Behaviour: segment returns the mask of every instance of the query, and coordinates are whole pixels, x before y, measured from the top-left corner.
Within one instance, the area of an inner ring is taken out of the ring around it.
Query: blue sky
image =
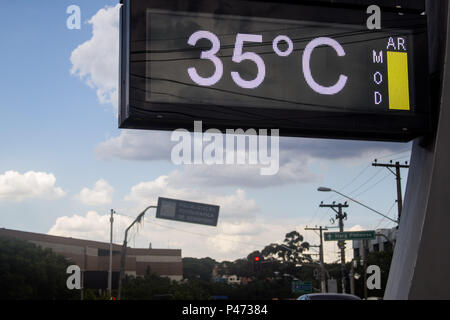
[[[0,145],[0,227],[21,230],[108,241],[108,224],[106,216],[112,208],[125,215],[134,216],[156,195],[180,196],[187,200],[223,202],[219,227],[215,228],[156,221],[152,212],[149,216],[149,222],[135,234],[131,245],[160,247],[182,248],[184,256],[210,256],[218,260],[240,258],[268,243],[282,240],[285,233],[297,228],[310,242],[317,242],[316,234],[301,230],[306,225],[328,225],[332,211],[317,208],[321,200],[333,201],[340,198],[315,191],[319,185],[325,185],[355,196],[367,189],[358,199],[386,214],[394,203],[396,193],[394,176],[385,169],[368,166],[373,158],[409,160],[409,144],[376,143],[303,139],[282,139],[281,145],[285,152],[285,161],[295,169],[284,168],[288,174],[278,177],[278,186],[273,186],[271,178],[252,177],[256,182],[230,170],[235,181],[221,185],[223,174],[220,167],[205,171],[173,165],[170,160],[169,133],[120,131],[117,127],[117,112],[113,102],[100,100],[96,92],[106,86],[106,95],[113,100],[114,94],[109,84],[116,81],[114,76],[89,63],[90,54],[100,58],[109,57],[115,62],[113,46],[93,38],[93,25],[106,34],[104,39],[117,37],[101,24],[116,22],[116,1],[17,0],[3,3],[0,16],[2,47],[0,51],[2,139]],[[393,226],[389,222],[358,206],[351,204],[345,229]],[[83,21],[81,30],[68,30],[66,8],[74,4],[80,7]],[[116,216],[115,243],[123,241],[123,230],[130,221],[128,217]],[[189,181],[200,178],[206,183],[181,186],[174,184],[175,173]],[[70,60],[77,47],[90,41],[91,49],[79,49],[78,61]],[[336,259],[335,249],[329,249],[328,260]],[[403,191],[406,184],[407,171],[403,171]],[[93,16],[97,16],[93,23],[87,23]],[[389,213],[395,218],[395,207]],[[350,183],[345,189],[338,189]]]

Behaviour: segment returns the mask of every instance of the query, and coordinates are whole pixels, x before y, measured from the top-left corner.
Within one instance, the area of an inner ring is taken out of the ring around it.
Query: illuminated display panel
[[[175,0],[157,1],[127,0],[122,10],[121,127],[128,128],[173,130],[178,128],[193,129],[193,120],[203,120],[203,129],[214,128],[278,128],[281,135],[406,141],[430,131],[429,119],[427,60],[426,18],[416,14],[383,13],[382,30],[374,31],[366,29],[367,15],[364,8],[320,7],[240,1],[190,1]]]

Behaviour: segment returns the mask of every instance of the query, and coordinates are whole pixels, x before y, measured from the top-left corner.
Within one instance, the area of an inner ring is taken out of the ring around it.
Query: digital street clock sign
[[[350,6],[319,6],[251,1],[212,0],[198,1],[176,0],[124,0],[121,12],[121,65],[119,126],[123,128],[158,130],[193,129],[194,121],[203,121],[203,129],[280,129],[280,135],[293,136],[399,141],[407,141],[430,132],[430,117],[428,97],[427,40],[426,17],[414,12],[401,13],[394,10],[382,12],[382,30],[368,30],[366,7]]]

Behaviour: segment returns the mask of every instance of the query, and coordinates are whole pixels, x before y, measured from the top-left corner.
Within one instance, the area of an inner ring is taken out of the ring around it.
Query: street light
[[[149,209],[153,208],[157,208],[157,206],[150,206],[145,209],[145,210],[141,212],[128,228],[126,229],[125,234],[124,240],[122,248],[121,258],[120,271],[119,278],[118,299],[119,300],[121,299],[122,279],[123,281],[125,264],[127,245],[127,238],[129,230],[133,227],[135,223],[139,223],[143,218],[145,214]]]
[[[376,213],[393,222],[398,224],[400,222],[397,220],[395,220],[387,216],[372,208],[371,208],[364,204],[337,191],[333,189],[326,187],[319,187],[317,190],[320,192],[334,192],[366,208]]]

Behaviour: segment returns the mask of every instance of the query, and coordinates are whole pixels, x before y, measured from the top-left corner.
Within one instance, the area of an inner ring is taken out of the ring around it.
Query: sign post
[[[192,223],[213,226],[217,226],[219,211],[220,207],[218,206],[192,202],[163,198],[158,198],[158,206],[149,206],[142,212],[138,216],[126,230],[124,240],[122,247],[120,267],[118,298],[120,301],[121,297],[122,282],[125,275],[125,270],[126,256],[128,232],[136,223],[140,223],[144,217],[145,213],[152,208],[157,208],[156,218],[166,219]]]

